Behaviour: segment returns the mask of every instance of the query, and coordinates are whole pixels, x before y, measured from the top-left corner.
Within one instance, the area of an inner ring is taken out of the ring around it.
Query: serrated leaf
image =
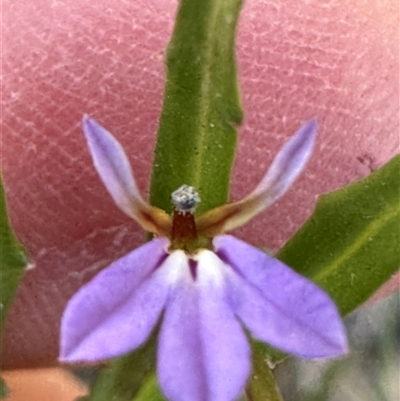
[[[171,209],[170,194],[183,184],[194,186],[199,192],[202,200],[196,212],[201,213],[227,201],[231,169],[236,145],[236,126],[241,122],[242,114],[239,104],[234,47],[234,38],[241,0],[182,0],[180,6],[172,39],[168,47],[167,56],[167,80],[163,107],[158,134],[150,195],[151,203],[167,211]]]
[[[273,373],[271,369],[268,366],[262,355],[262,350],[258,351],[254,345],[253,348],[253,369],[246,391],[246,396],[248,401],[284,401],[281,395]]]
[[[364,179],[334,192],[321,196],[312,216],[278,254],[278,258],[302,274],[310,278],[328,292],[332,297],[343,315],[348,314],[364,302],[400,268],[400,154],[383,167]]]

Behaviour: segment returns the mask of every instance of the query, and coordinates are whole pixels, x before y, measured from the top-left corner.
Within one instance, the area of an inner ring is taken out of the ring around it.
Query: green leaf
[[[131,401],[138,395],[143,383],[152,375],[155,369],[156,347],[156,340],[158,329],[152,335],[149,341],[141,348],[133,353],[112,361],[109,365],[101,370],[96,379],[89,395],[84,401]]]
[[[4,381],[2,377],[0,377],[0,398],[5,398],[9,396],[10,392]]]
[[[25,252],[22,246],[16,238],[10,226],[7,211],[3,186],[0,176],[0,289],[0,329],[2,330],[5,320],[7,312],[10,306],[20,281],[28,264],[28,260]]]
[[[334,300],[342,315],[350,313],[364,302],[400,268],[400,188],[399,184],[400,170],[400,154],[381,168],[362,180],[320,197],[314,213],[281,250],[276,257],[323,288]],[[253,347],[273,364],[278,363],[285,359],[286,354],[267,345],[253,340]]]
[[[170,194],[183,184],[194,186],[199,192],[202,200],[198,208],[199,213],[226,202],[228,195],[230,175],[234,156],[237,135],[235,128],[242,121],[242,113],[239,104],[234,47],[235,30],[242,0],[182,0],[180,6],[172,39],[168,47],[167,56],[167,78],[163,109],[159,127],[151,186],[151,203],[167,211],[171,209]]]
[[[167,401],[167,400],[163,395],[158,385],[156,375],[154,374],[153,373],[143,385],[141,390],[137,396],[131,401]]]
[[[364,302],[400,268],[400,189],[399,185],[400,169],[400,154],[366,178],[339,190],[320,197],[313,215],[278,254],[278,258],[300,273],[310,278],[329,293],[343,315],[348,314]]]
[[[151,187],[151,203],[166,210],[171,209],[170,196],[173,191],[183,184],[194,185],[203,198],[198,211],[207,210],[226,201],[228,194],[230,173],[234,155],[236,142],[235,126],[241,122],[242,117],[236,80],[236,69],[234,49],[234,37],[241,0],[182,0],[180,6],[174,31],[167,53],[167,78],[162,115],[160,121]],[[140,397],[139,390],[142,383],[150,380],[154,371],[154,345],[146,345],[143,349],[113,362],[100,373],[87,400],[92,401],[131,401],[135,396]]]
[[[2,339],[2,334],[7,313],[11,304],[20,281],[28,264],[28,260],[25,252],[22,246],[16,238],[12,230],[8,217],[5,196],[1,176],[0,177],[0,342]],[[7,396],[7,389],[2,378],[0,378],[0,398]]]
[[[253,345],[253,369],[246,391],[247,401],[284,401],[281,395],[272,370],[269,368],[262,354],[262,348],[259,352]]]

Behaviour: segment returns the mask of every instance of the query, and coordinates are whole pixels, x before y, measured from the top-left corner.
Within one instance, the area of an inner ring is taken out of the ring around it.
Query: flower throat
[[[201,248],[212,248],[211,243],[211,239],[198,236],[195,220],[194,213],[197,206],[201,200],[199,194],[193,187],[187,185],[183,185],[171,194],[171,200],[174,206],[174,211],[172,220],[171,241],[170,250],[181,249],[190,254]]]

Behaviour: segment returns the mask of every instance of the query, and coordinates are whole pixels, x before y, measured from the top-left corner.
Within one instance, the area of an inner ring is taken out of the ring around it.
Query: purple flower
[[[324,291],[276,259],[244,242],[224,233],[245,223],[274,202],[284,194],[303,169],[312,151],[316,133],[316,124],[313,120],[305,124],[288,142],[279,153],[259,185],[243,200],[218,207],[195,219],[193,211],[200,199],[193,187],[183,186],[172,194],[175,212],[172,217],[145,202],[140,195],[127,158],[121,146],[112,135],[90,118],[84,117],[84,130],[96,169],[117,205],[145,229],[155,234],[156,238],[113,263],[77,292],[69,302],[62,318],[60,359],[65,362],[94,362],[125,354],[142,345],[148,338],[158,321],[162,318],[158,344],[158,379],[163,392],[171,401],[230,401],[236,399],[243,391],[251,369],[250,347],[242,326],[246,327],[254,337],[292,354],[307,358],[340,356],[347,352],[347,341],[343,325],[335,305]]]

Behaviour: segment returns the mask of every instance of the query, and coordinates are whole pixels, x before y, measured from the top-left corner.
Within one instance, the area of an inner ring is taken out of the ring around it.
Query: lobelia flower
[[[303,169],[311,154],[316,135],[316,121],[309,121],[284,145],[259,185],[243,200],[220,206],[198,217],[194,217],[194,210],[200,199],[194,188],[184,185],[171,195],[175,210],[172,217],[163,211],[146,203],[140,195],[127,158],[121,146],[113,136],[93,120],[84,116],[84,131],[95,166],[103,182],[119,208],[139,223],[145,230],[154,233],[155,238],[110,265],[79,290],[68,303],[62,319],[60,360],[66,362],[94,362],[125,354],[141,346],[161,319],[158,347],[157,367],[159,384],[166,397],[173,401],[232,401],[242,393],[251,370],[251,356],[250,347],[242,325],[248,329],[254,337],[282,350],[304,358],[333,357],[347,353],[347,341],[343,325],[335,305],[324,291],[276,259],[242,241],[224,233],[244,224],[283,195]]]

